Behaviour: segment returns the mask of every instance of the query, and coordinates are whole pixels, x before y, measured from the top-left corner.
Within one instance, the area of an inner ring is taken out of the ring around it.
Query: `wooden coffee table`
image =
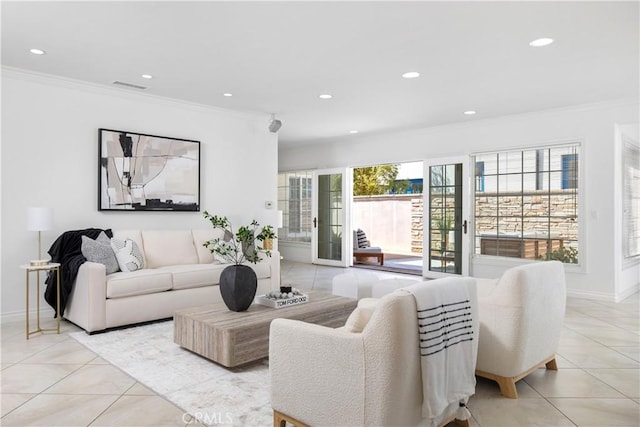
[[[222,303],[213,304],[176,311],[174,315],[174,342],[182,347],[227,367],[233,367],[267,357],[269,352],[269,333],[271,321],[277,318],[293,319],[334,328],[343,326],[348,317],[357,305],[357,300],[315,291],[308,291],[309,302],[284,308],[276,309],[253,303],[246,312],[232,312]]]

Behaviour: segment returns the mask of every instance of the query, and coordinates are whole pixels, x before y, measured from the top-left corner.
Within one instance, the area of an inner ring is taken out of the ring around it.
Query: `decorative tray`
[[[280,293],[276,291],[275,292],[271,292],[265,295],[260,295],[255,297],[255,302],[259,304],[278,309],[279,308],[306,303],[309,301],[309,296],[305,294],[299,292],[295,293],[290,292],[288,293]],[[284,294],[287,296],[283,298]]]

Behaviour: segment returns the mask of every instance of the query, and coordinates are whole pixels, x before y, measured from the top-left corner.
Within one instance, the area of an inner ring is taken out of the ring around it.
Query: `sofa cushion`
[[[208,264],[199,264],[179,265],[162,267],[158,268],[158,271],[168,272],[172,274],[173,288],[175,290],[200,287],[210,285],[215,285],[219,284],[220,277],[222,270],[230,264],[216,264],[210,263]],[[211,290],[213,291],[217,292],[217,290]]]
[[[195,247],[197,252],[198,258],[198,262],[201,264],[219,263],[207,247],[206,249],[203,245],[204,243],[217,237],[222,238],[225,233],[221,230],[211,228],[209,229],[196,229],[192,230],[193,239]]]
[[[366,235],[364,231],[360,229],[356,229],[356,240],[357,244],[356,248],[366,248],[370,246],[369,242]]]
[[[111,238],[111,245],[120,269],[124,272],[131,272],[143,269],[145,265],[144,262],[144,258],[137,244],[132,239],[127,239]]]
[[[155,269],[144,269],[132,272],[117,272],[107,277],[107,298],[115,298],[154,293],[170,290],[172,287],[172,276],[170,272],[163,271]]]
[[[142,236],[146,260],[148,268],[155,268],[167,266],[190,264],[198,264],[198,257],[192,235],[191,230],[142,230]]]
[[[218,285],[220,280],[220,276],[223,270],[231,264],[221,264],[212,263],[208,264],[200,264],[180,265],[161,267],[156,270],[160,271],[172,273],[173,281],[173,289],[175,290],[200,287],[210,285]],[[263,261],[257,264],[247,264],[255,270],[258,279],[270,278],[270,270],[269,263]]]
[[[82,235],[81,251],[83,256],[89,261],[104,264],[106,269],[106,274],[111,274],[120,270],[115,254],[111,246],[109,237],[102,231],[95,240],[94,240],[87,236]]]
[[[142,239],[142,235],[140,230],[130,229],[124,230],[114,230],[112,237],[124,240],[128,238],[134,241],[142,253],[144,262],[144,265],[147,265],[146,260],[144,252],[144,248]]]

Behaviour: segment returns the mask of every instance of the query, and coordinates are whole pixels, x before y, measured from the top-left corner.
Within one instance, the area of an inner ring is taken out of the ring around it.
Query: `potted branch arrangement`
[[[444,253],[448,249],[449,243],[449,232],[453,226],[453,218],[451,214],[447,214],[447,212],[444,212],[441,217],[435,219],[436,226],[440,233],[441,245],[441,251]]]
[[[255,219],[247,226],[240,226],[235,234],[228,217],[213,215],[204,210],[203,216],[211,223],[212,227],[223,231],[223,237],[211,239],[203,244],[219,260],[231,264],[224,269],[221,274],[219,287],[223,301],[230,310],[238,312],[247,310],[253,301],[257,288],[257,277],[254,270],[245,263],[257,263],[262,260],[261,254],[271,257],[271,247],[266,248],[264,243],[277,237],[271,224],[262,227]]]

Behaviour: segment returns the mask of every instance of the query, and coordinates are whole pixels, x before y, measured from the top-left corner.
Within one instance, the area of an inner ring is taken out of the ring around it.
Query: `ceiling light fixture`
[[[141,77],[147,79],[152,79],[153,77],[152,75],[148,74],[142,74]]]
[[[223,93],[223,96],[227,97],[231,97],[234,95],[230,93]]]
[[[476,111],[472,110],[466,110],[468,111],[464,111],[463,114],[468,115],[475,115],[476,113]]]
[[[325,99],[331,99],[333,96],[329,94],[322,94],[318,96],[320,97],[318,98]]]
[[[352,134],[356,134],[360,131],[356,130],[350,130],[349,133]]]
[[[411,71],[412,72],[407,72],[403,74],[402,75],[403,78],[408,79],[416,78],[420,76],[420,74],[419,72]]]
[[[530,42],[529,45],[532,47],[540,47],[547,46],[553,43],[555,41],[551,38],[539,38]]]
[[[32,54],[39,55],[44,55],[46,52],[43,50],[35,48],[33,48],[29,50]]]

